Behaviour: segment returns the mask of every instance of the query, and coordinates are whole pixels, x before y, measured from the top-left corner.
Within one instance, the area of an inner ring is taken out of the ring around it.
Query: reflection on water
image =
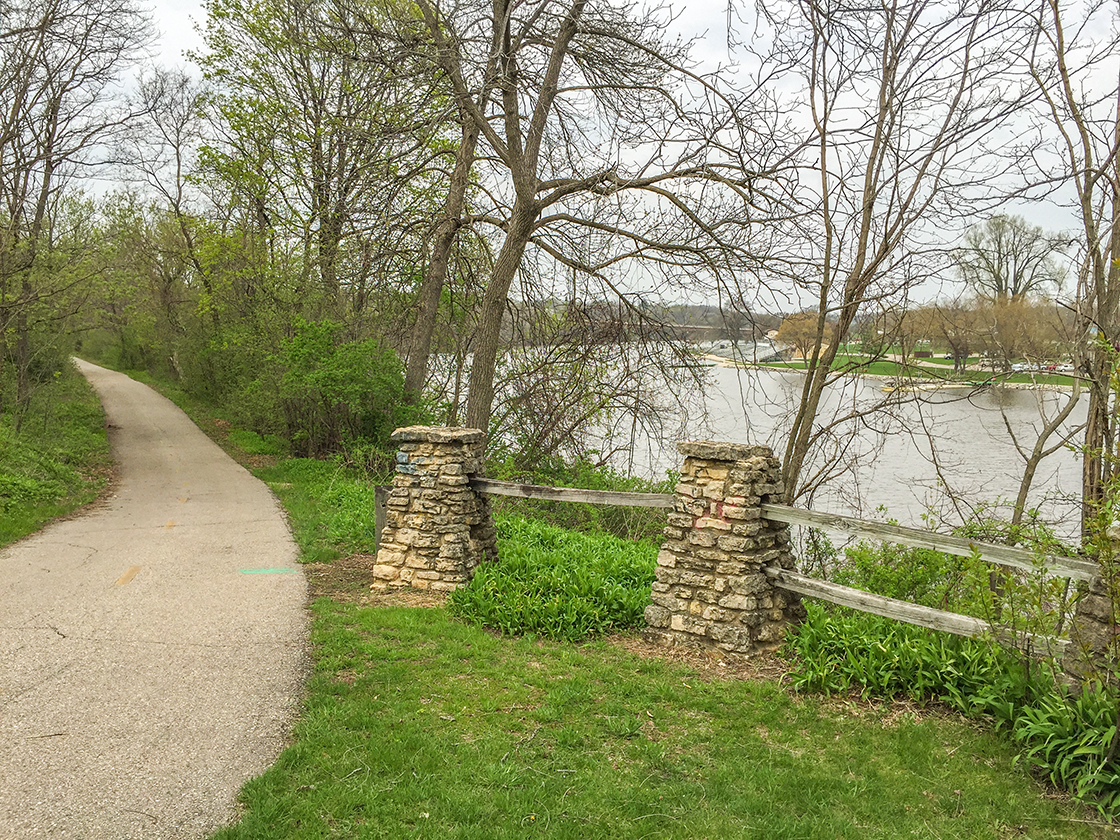
[[[980,502],[1009,501],[1016,497],[1024,462],[1013,441],[1029,453],[1043,425],[1043,415],[1051,417],[1068,394],[1062,392],[1000,388],[889,395],[882,393],[883,380],[847,376],[830,388],[820,414],[821,419],[848,418],[828,440],[833,453],[841,451],[854,468],[843,475],[830,477],[812,500],[813,508],[834,512],[871,514],[879,506],[900,523],[921,526],[924,514],[931,511],[944,522],[958,522],[962,511]],[[780,456],[804,377],[798,373],[714,367],[704,410],[683,419],[684,438],[703,438],[771,444]],[[1076,533],[1076,497],[1080,490],[1080,459],[1065,446],[1043,460],[1034,481],[1029,504],[1039,507],[1048,520],[1061,522],[1060,531],[1068,536]],[[678,453],[635,440],[634,468],[659,474],[679,466]],[[1065,427],[1067,432],[1084,421],[1086,399],[1081,400]],[[802,476],[830,476],[822,459],[808,464]]]

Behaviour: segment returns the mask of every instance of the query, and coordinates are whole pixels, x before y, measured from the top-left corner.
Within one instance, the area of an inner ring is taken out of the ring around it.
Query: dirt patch
[[[369,587],[372,581],[371,570],[376,558],[369,554],[355,554],[327,563],[308,564],[304,567],[311,597],[329,597],[338,601],[366,606],[399,606],[421,608],[443,607],[448,599],[445,594],[419,590],[407,589],[383,592],[372,592]]]

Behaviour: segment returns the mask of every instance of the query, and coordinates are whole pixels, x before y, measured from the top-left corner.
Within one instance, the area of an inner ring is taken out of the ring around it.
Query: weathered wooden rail
[[[1049,555],[1041,557],[1026,550],[918,529],[775,504],[762,504],[762,517],[767,520],[845,534],[854,538],[888,542],[966,557],[976,555],[985,562],[1019,570],[1090,581],[1099,573],[1097,564],[1087,560]],[[994,627],[985,620],[878,595],[784,569],[768,567],[764,570],[777,586],[792,592],[923,627],[963,636],[976,637],[991,633]],[[606,505],[674,509],[676,495],[592,490],[527,484],[474,478],[470,485],[481,493],[508,497]],[[1068,643],[1064,640],[1030,636],[1036,647],[1057,654]]]

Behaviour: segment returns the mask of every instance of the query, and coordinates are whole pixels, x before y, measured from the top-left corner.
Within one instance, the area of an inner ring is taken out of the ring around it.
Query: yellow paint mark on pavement
[[[128,568],[114,584],[118,586],[128,584],[136,575],[141,570],[141,566],[136,565]]]
[[[169,529],[173,527],[177,524],[175,520],[168,520],[165,526],[165,528]]]

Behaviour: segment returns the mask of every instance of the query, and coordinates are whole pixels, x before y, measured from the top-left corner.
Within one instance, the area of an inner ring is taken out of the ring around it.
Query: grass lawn
[[[743,679],[711,659],[676,662],[638,655],[609,640],[579,645],[535,639],[502,637],[451,619],[442,608],[364,606],[320,597],[313,605],[314,670],[293,744],[267,773],[245,786],[242,822],[218,833],[215,840],[239,838],[582,838],[922,838],[1103,837],[1106,829],[1088,822],[1085,810],[1046,792],[1013,763],[1004,742],[967,721],[908,705],[793,695],[772,679]]]
[[[95,499],[108,481],[113,470],[102,409],[93,389],[74,367],[67,366],[55,379],[35,392],[18,434],[12,414],[0,414],[0,548],[35,531],[53,519],[62,516]]]

